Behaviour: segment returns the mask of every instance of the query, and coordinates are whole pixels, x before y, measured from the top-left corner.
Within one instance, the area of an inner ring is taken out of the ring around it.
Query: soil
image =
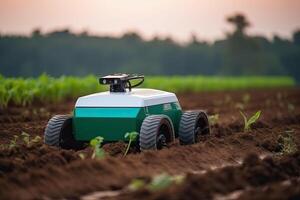
[[[151,199],[155,200],[162,199],[180,200],[199,199],[219,199],[223,198],[228,199],[232,198],[247,199],[299,199],[300,195],[299,179],[294,178],[300,176],[300,153],[298,152],[279,159],[273,159],[270,157],[260,160],[258,156],[254,154],[251,154],[246,157],[242,165],[225,167],[214,171],[211,170],[204,174],[187,174],[186,179],[181,185],[174,185],[167,189],[159,192],[153,192],[143,189],[136,191],[138,192],[124,193],[116,197],[116,199],[146,199]],[[275,194],[265,192],[272,192],[276,190]],[[290,193],[286,193],[285,190],[290,190]]]
[[[164,190],[155,192],[143,189],[133,192],[126,192],[111,198],[116,199],[227,199],[233,198],[244,199],[300,199],[300,153],[293,149],[294,153],[289,154],[283,146],[283,138],[289,138],[296,148],[300,149],[300,89],[290,89],[280,88],[276,89],[249,91],[213,92],[178,94],[180,104],[184,110],[195,109],[203,109],[211,116],[216,114],[220,115],[217,120],[212,121],[211,135],[201,137],[201,142],[193,145],[181,146],[177,141],[163,150],[139,153],[136,148],[131,148],[127,156],[123,156],[127,145],[122,142],[105,144],[103,148],[106,153],[105,159],[99,160],[91,159],[92,149],[88,148],[79,151],[65,150],[44,145],[42,141],[26,143],[22,140],[21,133],[25,132],[29,134],[31,139],[37,136],[43,137],[43,132],[49,118],[53,115],[71,113],[75,99],[51,105],[36,104],[25,108],[11,105],[6,109],[0,109],[0,181],[0,199],[79,199],[94,192],[109,191],[123,191],[134,178],[143,178],[148,180],[155,175],[165,172],[171,175],[186,174],[185,181],[179,185],[174,185]],[[261,117],[252,127],[251,131],[243,132],[243,119],[239,113],[241,109],[248,117],[259,110],[263,111]],[[15,134],[19,136],[16,144],[11,149],[7,146],[11,144]],[[262,160],[258,157],[267,157]]]

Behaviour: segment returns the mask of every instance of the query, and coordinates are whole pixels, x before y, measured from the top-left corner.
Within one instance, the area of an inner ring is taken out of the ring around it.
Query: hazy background
[[[196,34],[202,39],[211,40],[222,38],[225,32],[231,28],[224,22],[224,17],[235,12],[241,12],[248,16],[253,24],[250,33],[263,34],[270,37],[274,34],[278,34],[285,37],[291,37],[291,32],[300,27],[300,0],[150,0],[52,0],[0,0],[1,4],[0,9],[0,28],[3,33],[30,34],[33,28],[39,27],[44,31],[50,31],[55,29],[68,27],[77,32],[85,30],[95,34],[100,34],[119,35],[129,30],[133,30],[137,31],[145,37],[150,38],[156,35],[170,35],[177,40],[186,41],[189,39],[192,32]]]
[[[192,74],[215,75],[290,75],[299,80],[300,50],[300,1],[296,0],[150,0],[86,0],[0,0],[0,73],[6,76],[36,76],[44,72],[56,76],[65,74],[70,75],[102,74],[117,72],[130,72],[161,75],[187,75]]]

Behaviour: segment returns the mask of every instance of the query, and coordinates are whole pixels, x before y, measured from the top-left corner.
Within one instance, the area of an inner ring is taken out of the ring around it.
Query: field
[[[44,74],[36,78],[7,78],[0,76],[0,108],[5,108],[10,104],[26,106],[31,104],[34,102],[51,103],[55,103],[67,98],[73,99],[79,96],[101,91],[107,90],[107,86],[103,86],[98,83],[98,77],[94,76],[88,76],[79,78],[70,76],[64,76],[57,78],[50,77]],[[289,77],[221,77],[185,76],[173,76],[169,77],[148,77],[142,87],[158,89],[175,92],[194,92],[205,91],[228,90],[233,90],[255,88],[291,87],[295,85],[295,81]]]
[[[29,144],[20,138],[22,132],[28,133],[32,139],[36,136],[42,137],[47,121],[52,115],[70,113],[76,99],[70,96],[65,101],[63,97],[58,104],[34,100],[30,105],[25,107],[15,102],[9,102],[9,106],[0,110],[0,139],[1,143],[0,158],[0,199],[140,199],[271,199],[300,199],[300,154],[298,150],[300,146],[300,90],[296,88],[287,88],[247,89],[228,91],[209,91],[179,92],[178,96],[183,109],[204,109],[211,116],[212,132],[209,136],[203,136],[200,143],[188,146],[180,146],[177,141],[164,150],[139,153],[135,148],[131,148],[129,153],[126,157],[122,156],[127,145],[123,143],[105,144],[103,148],[107,154],[106,158],[101,160],[90,159],[92,151],[89,147],[81,151],[63,150],[46,146],[38,140]],[[243,120],[240,109],[249,116],[261,109],[261,118],[253,126],[247,133],[243,129]],[[20,136],[14,144],[14,135]],[[153,176],[158,184],[154,184]],[[8,144],[14,146],[9,149]]]

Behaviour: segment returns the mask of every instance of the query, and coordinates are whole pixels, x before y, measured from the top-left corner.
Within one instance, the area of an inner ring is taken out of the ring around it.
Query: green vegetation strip
[[[30,104],[34,101],[49,103],[58,102],[67,98],[75,98],[79,96],[88,94],[107,90],[107,87],[99,85],[98,81],[98,77],[92,75],[83,77],[63,76],[58,78],[54,78],[46,75],[42,75],[36,78],[7,78],[0,75],[0,107],[6,107],[10,104],[20,105],[25,106]],[[146,78],[146,80],[142,87],[151,88],[174,92],[189,92],[210,91],[233,90],[255,88],[290,87],[295,85],[295,81],[289,77],[218,77],[196,76],[173,76],[169,77],[165,76],[151,76]]]

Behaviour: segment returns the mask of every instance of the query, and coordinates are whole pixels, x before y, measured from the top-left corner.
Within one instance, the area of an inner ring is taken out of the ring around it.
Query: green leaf
[[[41,137],[40,136],[36,136],[35,138],[30,141],[33,143],[37,143],[41,141]]]
[[[105,151],[99,147],[98,146],[95,150],[95,157],[99,159],[103,159],[105,156]]]
[[[162,174],[161,174],[157,176],[155,176],[148,187],[150,190],[155,191],[164,189],[170,186],[172,183],[173,182],[172,177],[164,173]]]
[[[83,153],[79,153],[78,155],[83,161],[85,158],[85,154]]]
[[[172,177],[174,183],[176,184],[180,184],[184,181],[185,177],[184,175],[176,175]]]
[[[90,141],[90,144],[92,147],[101,146],[102,142],[103,142],[104,138],[100,136],[98,136],[96,137]]]
[[[138,135],[138,133],[136,132],[127,132],[124,137],[125,137],[126,141],[127,140],[135,141]]]
[[[249,102],[251,98],[250,94],[246,93],[248,94],[244,94],[243,97],[243,101],[245,104],[249,103]]]
[[[261,111],[257,111],[248,121],[248,124],[249,126],[254,123],[258,120],[261,114]]]
[[[130,184],[129,183],[128,189],[134,191],[138,190],[144,187],[145,187],[146,183],[145,182],[143,179],[133,179]]]
[[[246,124],[248,124],[247,119],[245,115],[241,110],[240,113],[242,116],[244,120],[244,130],[247,130],[248,129],[248,125]]]
[[[136,132],[127,132],[124,136],[125,139],[128,140],[129,140],[126,150],[123,156],[126,156],[128,152],[132,142],[136,140],[138,135],[138,133]]]
[[[19,137],[18,135],[14,135],[14,138],[11,140],[9,146],[8,144],[9,148],[10,149],[11,149],[17,146],[17,141]]]
[[[30,141],[30,137],[29,139],[30,135],[28,133],[24,132],[22,132],[21,135],[25,144],[28,145],[29,145]]]
[[[248,120],[244,113],[240,111],[240,113],[243,117],[244,121],[244,131],[246,131],[250,129],[250,126],[258,120],[261,114],[261,111],[260,110],[258,111]]]
[[[29,137],[31,135],[27,134],[29,133],[23,132],[21,134],[22,137]]]
[[[130,135],[130,139],[131,141],[135,141],[137,139],[138,133],[136,132],[131,132]]]
[[[124,137],[126,140],[129,140],[130,136],[130,134],[131,133],[127,132]]]
[[[104,139],[103,137],[99,136],[96,137],[90,141],[90,145],[94,150],[92,155],[92,159],[97,158],[101,159],[105,157],[105,152],[102,148],[101,150],[101,145]]]
[[[219,119],[219,114],[213,114],[215,115],[211,115],[208,117],[209,123],[210,125],[214,125],[218,123]]]

